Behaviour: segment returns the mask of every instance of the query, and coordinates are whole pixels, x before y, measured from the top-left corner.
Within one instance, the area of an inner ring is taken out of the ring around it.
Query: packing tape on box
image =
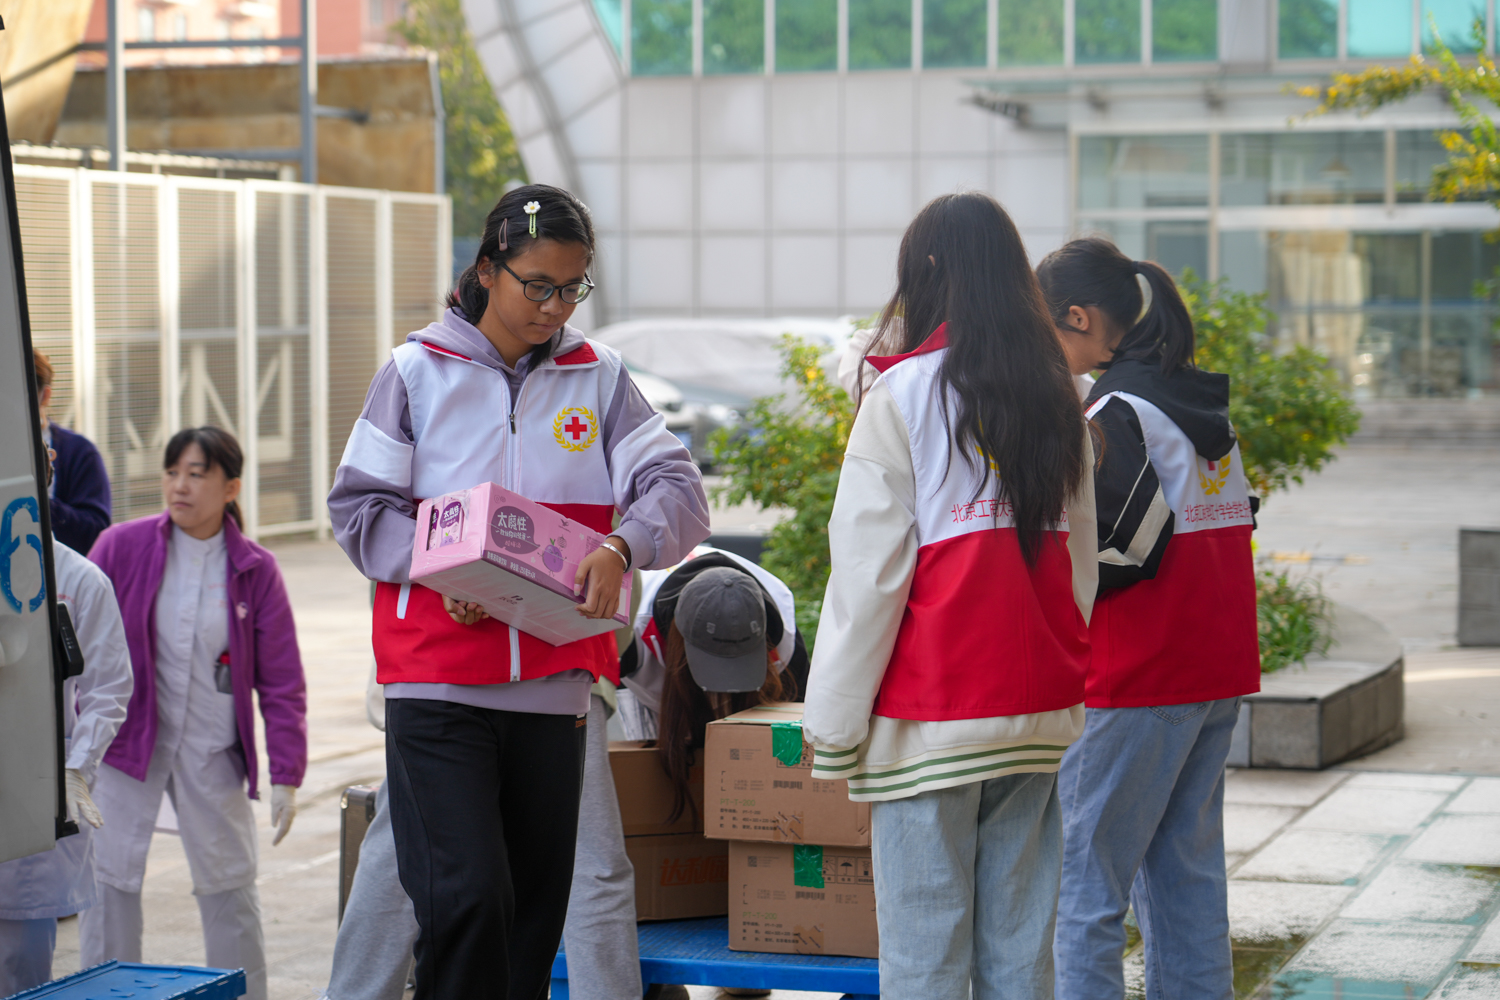
[[[793,884],[798,887],[821,889],[825,888],[824,869],[824,848],[819,845],[793,844]]]
[[[801,762],[803,755],[803,737],[801,720],[794,722],[775,722],[771,723],[772,737],[772,753],[786,767],[795,767]]]

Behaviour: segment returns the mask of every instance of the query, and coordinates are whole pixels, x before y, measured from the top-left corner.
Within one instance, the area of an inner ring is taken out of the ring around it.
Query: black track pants
[[[586,735],[583,718],[498,711],[423,699],[392,699],[387,702],[387,783],[400,880],[414,905],[420,933],[416,948],[416,1000],[541,1000],[547,995],[551,965],[562,935],[571,885]]]

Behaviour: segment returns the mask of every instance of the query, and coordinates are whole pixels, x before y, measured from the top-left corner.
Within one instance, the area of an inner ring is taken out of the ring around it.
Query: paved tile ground
[[[1281,553],[1322,575],[1330,595],[1389,624],[1408,647],[1407,739],[1368,758],[1329,772],[1231,771],[1225,813],[1238,996],[1500,998],[1500,777],[1500,732],[1500,651],[1442,650],[1454,631],[1457,526],[1500,522],[1493,500],[1500,487],[1500,449],[1412,450],[1364,446],[1347,450],[1325,473],[1269,502],[1262,518],[1261,551]],[[332,544],[285,542],[275,546],[292,595],[310,687],[311,762],[294,831],[278,848],[270,847],[268,806],[256,805],[262,826],[260,880],[273,1000],[311,1000],[326,985],[335,929],[339,791],[348,785],[383,776],[382,737],[364,721],[363,695],[369,664],[367,587]],[[201,931],[178,838],[158,834],[151,850],[145,892],[147,962],[202,963]],[[743,508],[716,512],[717,528],[769,527],[777,515]],[[77,970],[77,920],[62,921],[55,975]],[[1128,957],[1134,995],[1140,995],[1142,968],[1138,949]],[[694,987],[693,1000],[712,1000],[719,991]],[[819,1000],[832,995],[787,993],[780,996]]]

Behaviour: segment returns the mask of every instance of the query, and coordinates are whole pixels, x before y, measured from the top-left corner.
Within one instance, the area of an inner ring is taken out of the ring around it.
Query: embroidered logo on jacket
[[[1217,460],[1207,460],[1198,455],[1199,468],[1198,472],[1201,488],[1206,495],[1219,495],[1227,481],[1231,466],[1232,452]]]
[[[586,451],[596,440],[599,432],[597,422],[591,410],[586,407],[566,407],[558,413],[553,424],[554,435],[560,446],[566,450],[579,452]]]

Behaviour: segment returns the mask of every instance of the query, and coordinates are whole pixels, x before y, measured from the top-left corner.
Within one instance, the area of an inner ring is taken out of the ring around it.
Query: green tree
[[[1460,118],[1461,128],[1439,130],[1439,138],[1450,155],[1448,161],[1434,169],[1430,190],[1433,200],[1485,200],[1500,207],[1500,134],[1491,115],[1478,102],[1500,108],[1500,78],[1493,58],[1483,53],[1483,25],[1475,25],[1479,53],[1472,65],[1463,65],[1440,39],[1433,38],[1433,59],[1413,55],[1404,65],[1385,67],[1375,66],[1358,73],[1336,73],[1326,84],[1301,88],[1299,94],[1319,101],[1309,117],[1339,110],[1353,110],[1363,114],[1402,101],[1425,91],[1439,90]]]
[[[392,29],[409,44],[437,53],[440,86],[445,114],[445,187],[453,201],[455,237],[476,237],[481,234],[485,217],[500,197],[508,180],[526,178],[511,129],[475,50],[459,0],[408,0],[405,19]]]
[[[1254,491],[1264,497],[1320,469],[1334,457],[1333,450],[1357,430],[1360,413],[1325,357],[1304,346],[1277,355],[1266,332],[1272,315],[1265,305],[1265,296],[1232,291],[1223,283],[1206,284],[1186,270],[1180,287],[1196,328],[1196,362],[1200,368],[1230,375],[1230,416],[1236,430],[1248,478]]]

